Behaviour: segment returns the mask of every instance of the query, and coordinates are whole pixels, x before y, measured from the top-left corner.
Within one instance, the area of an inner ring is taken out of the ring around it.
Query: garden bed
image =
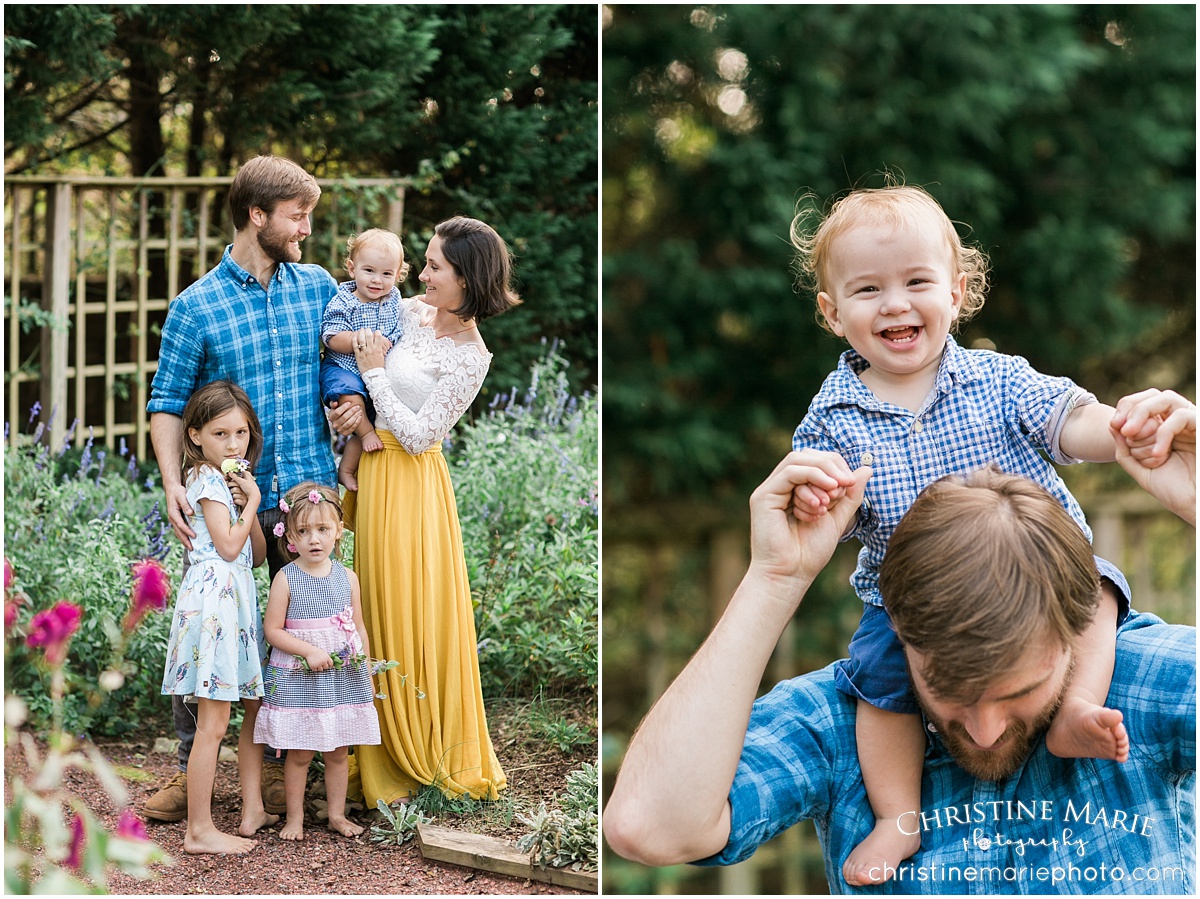
[[[328,831],[315,818],[310,800],[321,791],[310,781],[305,837],[299,844],[282,841],[277,827],[261,832],[258,848],[245,856],[187,856],[181,847],[186,823],[147,823],[147,834],[174,860],[172,865],[154,865],[155,880],[143,881],[117,871],[110,874],[109,891],[115,894],[277,894],[308,895],[337,894],[582,895],[585,891],[423,859],[415,839],[400,845],[372,842],[369,829],[353,840]],[[596,760],[595,742],[564,752],[549,743],[529,741],[529,706],[513,702],[497,705],[490,715],[493,740],[510,785],[499,803],[480,804],[481,809],[462,815],[447,813],[436,818],[437,826],[514,841],[529,831],[512,812],[527,812],[565,792],[567,774],[584,762]],[[157,739],[172,736],[162,728],[116,738],[97,738],[97,746],[121,777],[135,810],[175,772],[175,754],[151,751]],[[119,814],[105,789],[92,775],[68,770],[63,787],[83,801],[111,831]],[[218,768],[213,814],[218,827],[235,832],[240,810],[235,762],[221,761]],[[6,799],[8,778],[29,774],[15,741],[5,751]],[[595,709],[581,708],[567,715],[594,721]],[[351,815],[363,824],[371,823],[361,810]]]

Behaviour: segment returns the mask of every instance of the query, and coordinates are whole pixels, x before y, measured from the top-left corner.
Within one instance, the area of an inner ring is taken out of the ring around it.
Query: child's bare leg
[[[1104,707],[1110,685],[1115,659],[1115,632],[1118,612],[1116,603],[1106,588],[1101,590],[1101,599],[1095,616],[1081,637],[1075,652],[1075,668],[1073,678],[1047,733],[1046,744],[1051,753],[1063,758],[1086,757],[1113,760],[1124,763],[1129,757],[1129,740],[1121,711]]]
[[[289,749],[284,765],[284,783],[287,812],[287,820],[280,834],[283,840],[303,840],[304,807],[308,769],[315,752],[308,750]]]
[[[323,753],[325,769],[325,780],[328,816],[328,828],[345,836],[352,837],[362,833],[364,828],[347,819],[345,815],[345,803],[348,785],[348,751],[346,746],[333,751]]]
[[[261,793],[263,745],[254,743],[253,737],[255,722],[262,700],[252,699],[242,699],[245,712],[239,737],[238,756],[239,776],[242,800],[242,815],[238,832],[243,836],[253,836],[259,829],[277,824],[280,816],[267,813],[264,808]]]
[[[197,728],[188,767],[188,822],[184,840],[184,851],[193,854],[244,854],[255,847],[256,842],[218,830],[213,821],[211,811],[211,800],[220,745],[228,726],[231,702],[198,698]]]
[[[362,440],[357,436],[351,436],[346,442],[338,470],[338,481],[350,491],[358,491],[357,471],[363,448]]]
[[[883,882],[894,875],[897,866],[920,847],[920,833],[905,833],[918,828],[904,825],[920,807],[920,793],[925,740],[919,716],[887,712],[861,701],[857,705],[856,730],[859,760],[868,797],[876,822],[873,830],[850,854],[843,865],[842,872],[847,883],[860,886]]]

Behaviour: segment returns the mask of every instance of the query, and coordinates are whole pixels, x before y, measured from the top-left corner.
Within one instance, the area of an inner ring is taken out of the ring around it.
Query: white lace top
[[[416,455],[441,442],[479,393],[493,355],[472,344],[456,344],[451,336],[436,338],[434,328],[420,323],[419,316],[423,297],[401,300],[403,332],[399,341],[387,354],[384,367],[363,371],[362,376],[376,409],[377,428],[389,430],[410,454]]]

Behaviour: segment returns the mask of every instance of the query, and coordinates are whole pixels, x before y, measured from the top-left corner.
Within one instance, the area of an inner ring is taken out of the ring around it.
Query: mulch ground
[[[371,841],[369,825],[375,822],[362,811],[350,815],[368,830],[352,839],[328,831],[315,815],[312,800],[324,794],[311,776],[304,841],[287,843],[278,837],[279,826],[260,832],[257,849],[243,856],[189,856],[182,851],[186,822],[170,823],[146,822],[148,834],[172,859],[172,864],[154,866],[154,880],[140,880],[116,871],[109,877],[108,892],[129,895],[239,895],[243,894],[330,895],[409,894],[501,895],[583,894],[578,890],[423,859],[415,839],[399,846]],[[568,755],[551,746],[531,745],[521,731],[521,722],[500,712],[489,716],[497,754],[509,780],[507,795],[517,809],[528,813],[565,791],[566,776],[584,761],[596,759],[596,745],[577,747]],[[117,739],[97,739],[96,744],[123,779],[135,810],[175,773],[175,754],[152,751],[156,740],[169,733],[146,732]],[[515,841],[528,831],[519,821],[507,817],[499,805],[490,813],[439,816],[436,825]],[[240,817],[236,762],[219,762],[213,816],[218,828],[235,833]],[[109,830],[115,829],[118,813],[105,789],[90,774],[70,770],[63,781],[69,792],[81,798]],[[28,774],[23,754],[12,744],[5,749],[6,801],[9,777]]]

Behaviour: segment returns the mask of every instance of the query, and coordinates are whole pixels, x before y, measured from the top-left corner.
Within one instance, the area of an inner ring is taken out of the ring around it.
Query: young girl
[[[863,780],[876,823],[843,864],[843,877],[854,886],[877,882],[919,848],[920,836],[898,826],[899,817],[919,809],[925,737],[905,669],[905,659],[886,614],[878,585],[879,566],[894,528],[922,488],[943,475],[970,471],[989,463],[1033,479],[1053,493],[1091,539],[1081,508],[1042,453],[1059,463],[1115,460],[1115,446],[1109,427],[1115,411],[1067,379],[1042,375],[1021,358],[959,347],[949,334],[984,304],[987,262],[979,250],[963,245],[946,213],[921,188],[895,186],[879,190],[859,190],[838,202],[811,235],[805,233],[800,215],[792,230],[802,269],[814,286],[823,325],[852,346],[821,389],[793,437],[793,450],[809,448],[840,453],[852,468],[871,467],[864,502],[849,534],[864,542],[852,583],[865,606],[846,661],[836,669],[837,687],[857,700],[856,737]],[[1127,760],[1130,746],[1120,711],[1104,707],[1113,669],[1118,608],[1104,601],[1075,651],[1076,674],[1047,735],[1046,745],[1056,756]],[[795,516],[813,522],[843,495],[807,485],[796,490]],[[1139,459],[1152,454],[1156,420],[1128,442]],[[993,734],[992,746],[1000,747],[1008,734]]]
[[[262,748],[254,746],[255,719],[263,693],[261,664],[266,652],[251,568],[264,560],[267,545],[256,515],[261,494],[251,473],[264,445],[259,421],[245,392],[229,381],[216,381],[199,388],[192,396],[183,413],[183,465],[188,502],[197,513],[191,523],[196,535],[175,607],[162,692],[196,698],[197,729],[188,767],[188,822],[183,848],[190,853],[246,853],[257,844],[247,838],[279,818],[264,811],[261,795]],[[218,752],[229,722],[231,703],[240,699],[246,712],[239,739],[238,766],[243,805],[238,837],[218,830],[212,820],[211,803]]]
[[[361,608],[358,578],[332,557],[342,537],[342,508],[337,491],[309,482],[291,488],[279,505],[285,516],[276,529],[282,550],[291,561],[274,577],[265,617],[265,632],[272,651],[265,675],[266,700],[254,732],[256,740],[288,751],[283,773],[288,817],[280,836],[286,840],[302,840],[305,788],[308,770],[315,751],[323,753],[329,829],[354,837],[364,829],[345,818],[345,804],[348,781],[348,745],[380,743],[380,734],[369,665],[367,640]]]

